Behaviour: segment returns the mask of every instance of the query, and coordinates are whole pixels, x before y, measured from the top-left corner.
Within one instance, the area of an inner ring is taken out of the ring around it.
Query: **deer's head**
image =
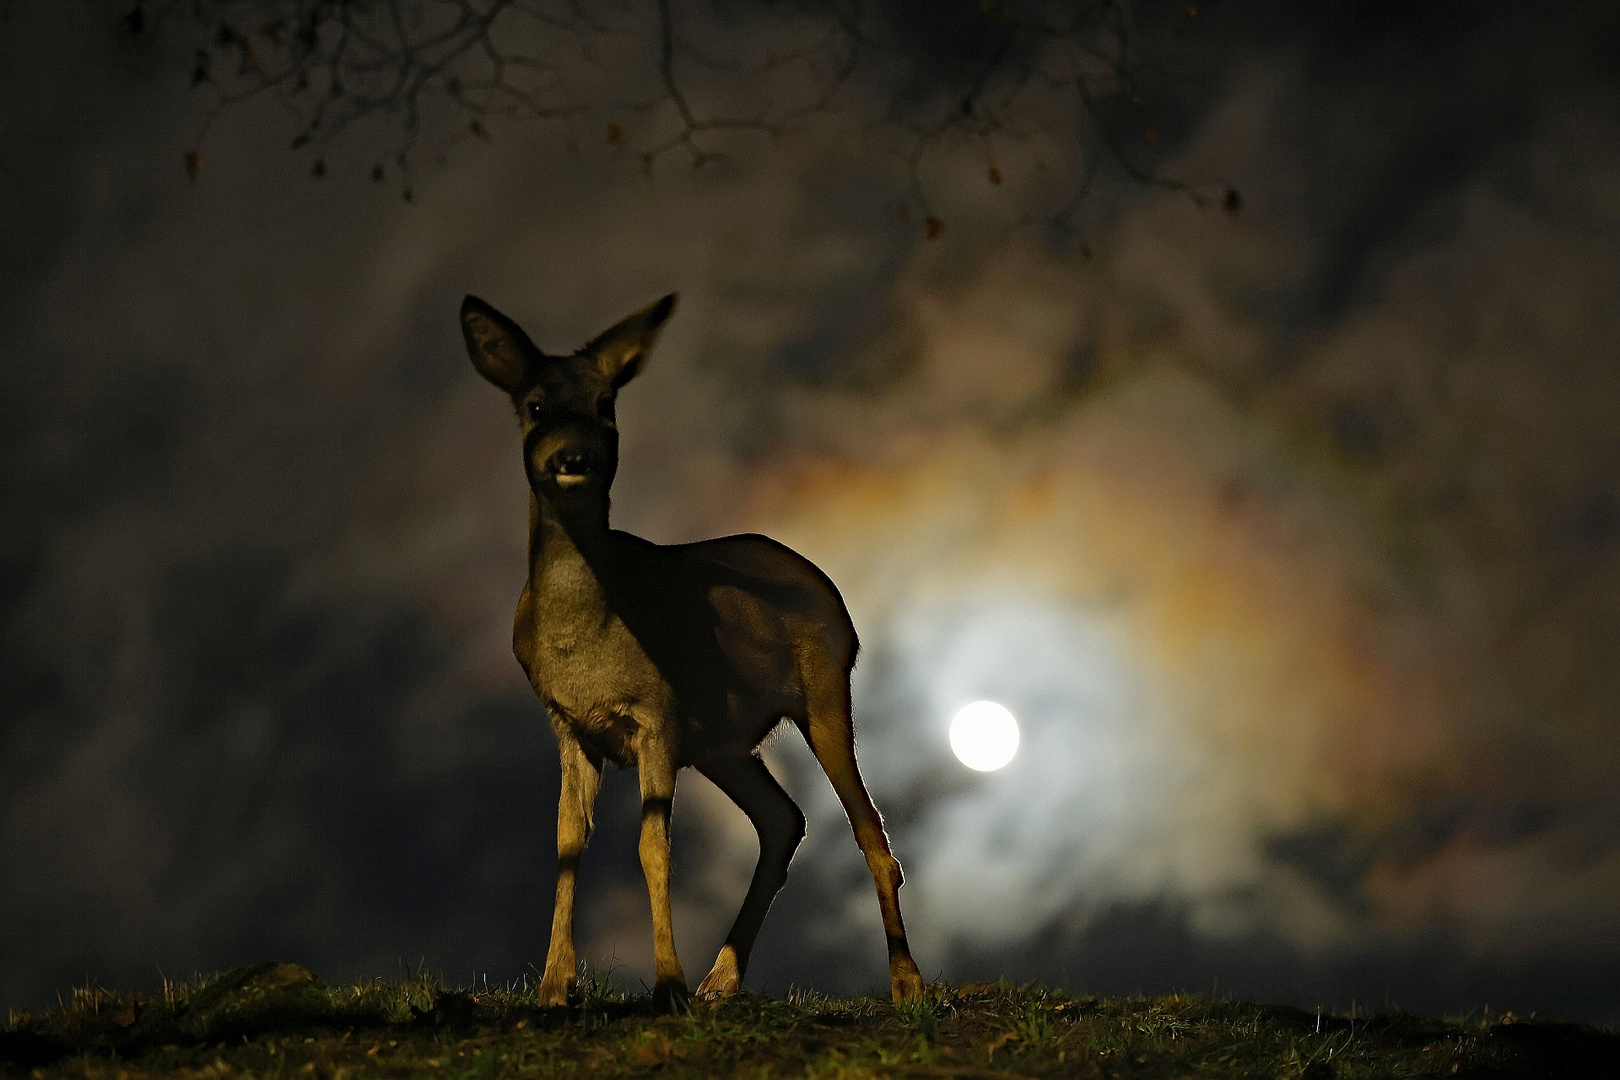
[[[569,357],[544,355],[517,324],[477,297],[467,296],[461,308],[461,324],[473,365],[486,379],[511,395],[522,428],[525,468],[531,488],[547,501],[567,503],[604,498],[617,468],[618,450],[615,403],[618,390],[639,372],[659,331],[673,309],[676,298],[674,293],[624,319]]]

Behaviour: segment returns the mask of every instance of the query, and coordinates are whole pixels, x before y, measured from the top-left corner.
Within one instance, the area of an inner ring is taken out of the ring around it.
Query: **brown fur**
[[[758,745],[785,719],[797,725],[835,788],[873,875],[888,941],[892,993],[896,1001],[919,995],[922,981],[908,950],[898,900],[902,874],[857,768],[850,708],[850,675],[858,645],[852,621],[834,583],[808,560],[765,536],[743,535],[666,547],[608,528],[609,489],[618,464],[615,394],[639,370],[675,300],[671,296],[628,317],[569,358],[544,356],[517,325],[477,298],[467,297],[460,316],[472,361],[480,373],[511,396],[522,426],[525,468],[531,487],[530,571],[514,622],[514,652],[551,717],[563,766],[558,821],[559,870],[550,946],[540,991],[543,1003],[563,1005],[574,978],[573,917],[575,881],[604,761],[638,769],[643,805],[640,854],[653,908],[656,999],[673,1008],[688,996],[670,925],[668,821],[678,769],[695,766],[744,810],[758,832],[760,855],[747,896],[699,995],[724,996],[738,991],[753,943],[804,832],[804,817],[757,756]]]

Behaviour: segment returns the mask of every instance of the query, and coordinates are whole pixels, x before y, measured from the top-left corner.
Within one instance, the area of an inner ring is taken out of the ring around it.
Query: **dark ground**
[[[654,1015],[647,997],[623,994],[587,976],[575,1002],[565,1009],[538,1009],[528,986],[448,989],[430,978],[329,987],[298,965],[266,963],[189,984],[169,984],[161,995],[144,998],[101,989],[77,989],[50,1013],[14,1015],[0,1037],[0,1075],[43,1077],[315,1077],[327,1080],[368,1076],[733,1076],[1018,1078],[1023,1077],[1556,1077],[1620,1077],[1620,1036],[1593,1028],[1504,1015],[1434,1020],[1394,1012],[1352,1017],[1189,995],[1100,999],[1040,985],[978,984],[953,989],[935,984],[925,1002],[899,1007],[877,998],[835,999],[800,991],[783,999],[746,995],[717,1004],[696,1003],[687,1015]]]

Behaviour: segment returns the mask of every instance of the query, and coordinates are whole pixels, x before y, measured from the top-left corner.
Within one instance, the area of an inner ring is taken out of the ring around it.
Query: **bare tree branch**
[[[1164,68],[1143,46],[1131,0],[955,0],[990,45],[961,75],[941,75],[906,37],[905,9],[881,4],[871,11],[859,0],[801,0],[796,4],[711,0],[192,0],[123,0],[125,32],[136,36],[162,26],[201,29],[191,79],[209,100],[209,115],[187,161],[193,175],[209,122],[250,99],[273,95],[296,119],[295,149],[310,148],[316,175],[324,171],[326,150],[359,124],[392,132],[394,163],[408,191],[410,165],[429,129],[442,146],[468,135],[485,139],[494,117],[560,122],[571,131],[587,115],[601,113],[609,144],[631,151],[649,172],[668,154],[680,152],[696,168],[725,158],[736,137],[782,138],[813,120],[830,120],[886,144],[901,166],[927,236],[944,230],[924,175],[924,163],[965,153],[981,155],[989,184],[1002,184],[998,146],[1055,139],[1075,149],[1065,192],[1041,212],[1054,223],[1070,223],[1094,187],[1104,157],[1135,182],[1185,194],[1202,207],[1224,196],[1229,209],[1237,205],[1225,185],[1199,185],[1162,175],[1129,148],[1109,110],[1123,100],[1140,101]]]

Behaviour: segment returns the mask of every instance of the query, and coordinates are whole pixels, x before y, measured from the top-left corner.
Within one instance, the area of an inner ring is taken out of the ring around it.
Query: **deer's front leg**
[[[639,754],[639,772],[642,808],[639,854],[650,897],[654,936],[655,964],[654,1005],[658,1008],[671,1011],[685,1009],[689,999],[689,992],[674,944],[669,886],[670,870],[670,839],[669,826],[676,775],[673,750],[667,739],[650,734],[643,738]]]
[[[543,1006],[566,1006],[568,993],[575,980],[576,967],[573,937],[573,917],[578,866],[593,826],[592,810],[600,785],[600,765],[590,759],[570,730],[559,722],[556,727],[561,761],[561,789],[558,814],[558,868],[553,921],[547,959],[539,993],[539,1003]]]

